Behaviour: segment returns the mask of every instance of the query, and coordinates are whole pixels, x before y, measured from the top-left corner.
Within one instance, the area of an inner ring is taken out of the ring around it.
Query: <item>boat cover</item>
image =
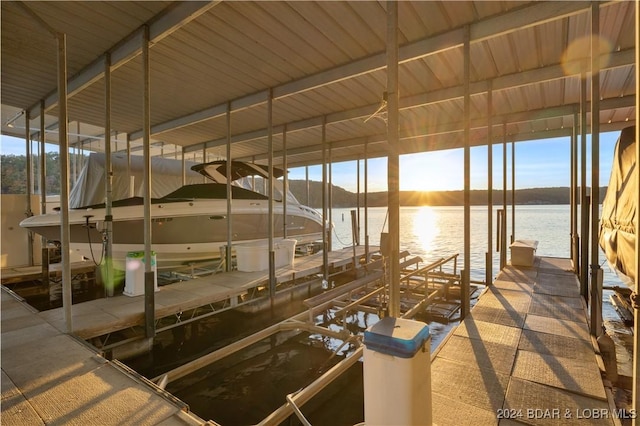
[[[71,208],[76,208],[104,203],[106,197],[105,192],[105,153],[91,153],[85,163],[74,186],[69,194],[69,204]],[[120,153],[112,153],[112,169],[113,173],[112,186],[112,200],[122,200],[133,196],[144,197],[143,183],[144,169],[143,157],[138,155],[131,156],[130,176],[128,172],[126,154]],[[157,157],[152,157],[151,162],[152,177],[151,188],[151,198],[159,198],[174,191],[182,186],[182,161]],[[195,184],[204,182],[203,176],[189,168],[197,163],[186,162],[185,167],[186,184]],[[133,195],[129,191],[130,177],[133,176]]]
[[[226,186],[218,187],[218,191],[224,190],[224,195],[213,195],[212,190],[217,185],[205,184],[212,181],[221,183],[226,182],[226,161],[216,161],[204,164],[185,162],[185,185],[195,185],[183,190],[180,195],[172,193],[182,188],[182,161],[157,157],[152,157],[151,162],[152,177],[151,188],[151,200],[161,199],[163,203],[171,200],[163,199],[169,195],[173,198],[226,198]],[[69,208],[83,208],[104,206],[105,198],[105,153],[90,153],[69,196]],[[143,179],[144,165],[142,156],[131,156],[130,175],[128,174],[126,154],[115,152],[112,156],[112,198],[115,205],[137,205],[139,198],[144,196]],[[264,178],[267,174],[267,166],[232,161],[232,186],[243,188],[248,191],[232,189],[234,199],[267,199],[268,189]],[[282,202],[285,191],[282,180],[275,180],[274,185],[274,200]],[[287,202],[291,205],[300,203],[291,192],[287,190]],[[284,175],[283,169],[274,168],[274,177],[278,179]],[[133,195],[128,189],[133,176]],[[252,175],[258,175],[257,179],[252,179]],[[258,194],[248,194],[253,190]]]
[[[603,250],[608,261],[628,286],[632,286],[635,278],[635,244],[636,232],[634,223],[638,208],[636,204],[639,189],[637,185],[637,173],[635,145],[635,126],[623,129],[616,145],[609,184],[603,203],[600,224],[599,244]]]

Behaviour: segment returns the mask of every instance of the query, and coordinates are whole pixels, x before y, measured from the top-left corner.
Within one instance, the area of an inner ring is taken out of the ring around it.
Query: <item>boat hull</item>
[[[268,202],[264,200],[233,200],[231,222],[227,217],[226,200],[194,200],[190,201],[153,204],[151,214],[151,229],[152,249],[156,254],[159,269],[219,258],[223,247],[227,245],[228,230],[231,225],[232,244],[261,241],[268,238]],[[102,256],[105,209],[72,210],[69,214],[71,251],[100,263]],[[127,252],[144,250],[144,222],[139,205],[113,208],[112,237],[112,250],[114,263],[124,262]],[[286,224],[287,238],[292,238],[303,244],[322,239],[322,223],[317,212],[305,206],[287,206]],[[60,213],[55,213],[25,219],[20,225],[43,236],[50,241],[60,241]],[[283,238],[285,225],[283,206],[279,202],[274,208],[274,238]]]

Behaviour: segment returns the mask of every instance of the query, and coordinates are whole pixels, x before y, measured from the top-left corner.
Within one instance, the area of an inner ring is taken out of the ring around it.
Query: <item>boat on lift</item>
[[[190,167],[206,177],[212,182],[186,185],[160,198],[151,198],[151,226],[152,250],[156,253],[157,268],[167,268],[220,258],[227,243],[229,225],[232,231],[232,244],[263,242],[268,238],[269,198],[255,189],[256,180],[268,181],[269,175],[267,166],[235,161],[230,162],[231,189],[232,197],[230,218],[227,214],[227,161],[221,160]],[[276,242],[283,239],[285,227],[287,239],[295,239],[299,247],[322,239],[323,221],[321,215],[313,209],[299,203],[291,193],[283,191],[283,181],[276,180],[284,175],[284,170],[272,168],[274,177],[273,228]],[[112,202],[112,249],[114,264],[124,263],[127,253],[143,250],[144,232],[143,197],[130,197]],[[70,209],[69,214],[71,251],[100,263],[104,251],[105,227],[105,203]],[[21,221],[20,226],[41,235],[50,241],[60,242],[61,214],[56,212],[31,217]],[[286,219],[284,202],[286,196]]]
[[[638,232],[635,228],[635,218],[639,213],[637,204],[637,195],[640,188],[637,187],[637,176],[636,143],[635,126],[624,128],[616,144],[609,185],[603,202],[600,222],[599,243],[609,264],[623,282],[633,290],[635,286],[634,282],[635,278],[636,262],[635,244]]]

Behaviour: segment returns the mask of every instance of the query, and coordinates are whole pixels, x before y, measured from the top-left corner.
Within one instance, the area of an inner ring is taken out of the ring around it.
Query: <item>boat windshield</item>
[[[235,180],[232,184],[258,193],[263,195],[268,196],[268,180],[261,177],[245,177]],[[276,179],[274,182],[274,200],[283,201],[284,186],[282,180]],[[300,204],[296,197],[289,191],[287,191],[286,198],[288,204]]]

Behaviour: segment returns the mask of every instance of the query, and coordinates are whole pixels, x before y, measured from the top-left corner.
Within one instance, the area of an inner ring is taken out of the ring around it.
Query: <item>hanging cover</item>
[[[91,153],[87,159],[69,196],[69,204],[71,208],[77,208],[105,203],[105,184],[106,174],[104,153]],[[126,155],[122,153],[112,153],[112,200],[119,200],[130,198],[129,186],[133,176],[133,195],[141,198],[144,194],[144,157],[137,155],[131,156],[129,169]],[[182,160],[151,157],[151,198],[159,198],[181,187],[182,183]],[[204,177],[189,168],[197,163],[185,162],[185,176],[187,184],[203,183]]]
[[[599,243],[604,252],[608,262],[626,284],[630,287],[634,287],[636,261],[635,246],[636,233],[635,222],[638,211],[637,200],[639,188],[637,186],[637,165],[635,147],[635,126],[623,129],[616,145],[609,184],[603,203],[600,224]]]

